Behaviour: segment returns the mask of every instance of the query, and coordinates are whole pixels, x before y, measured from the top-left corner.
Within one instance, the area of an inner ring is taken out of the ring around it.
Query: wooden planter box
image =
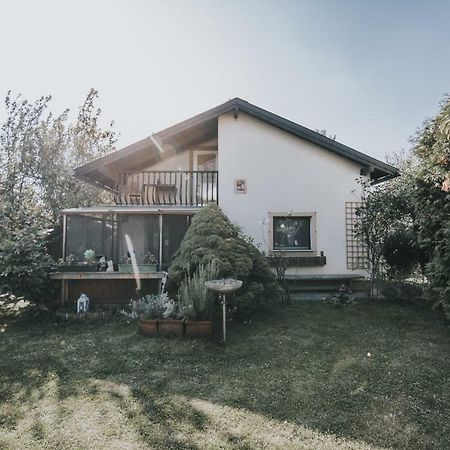
[[[60,272],[70,272],[74,273],[79,272],[97,272],[97,264],[74,264],[70,265],[63,265],[59,266],[57,270]]]
[[[184,320],[158,320],[158,334],[164,336],[183,336],[184,332]]]
[[[191,337],[208,337],[212,335],[212,321],[186,321],[185,326],[186,336]]]
[[[151,336],[156,336],[158,332],[158,322],[157,320],[153,320],[139,319],[137,323],[139,332],[144,335]]]
[[[139,272],[144,273],[152,273],[157,271],[157,264],[139,264],[137,265]],[[118,264],[119,272],[133,273],[133,266],[130,264]]]

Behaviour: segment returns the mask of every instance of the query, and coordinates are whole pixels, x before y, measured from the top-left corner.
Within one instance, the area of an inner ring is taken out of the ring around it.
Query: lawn
[[[450,330],[438,314],[416,308],[396,305],[360,305],[338,306],[314,302],[303,302],[247,324],[235,324],[229,327],[229,340],[225,348],[215,341],[141,337],[133,324],[117,321],[95,323],[64,323],[48,315],[25,320],[1,319],[0,330],[0,448],[101,449],[137,449],[160,448],[196,449],[211,448],[236,449],[347,449],[370,450],[383,448],[450,449]]]

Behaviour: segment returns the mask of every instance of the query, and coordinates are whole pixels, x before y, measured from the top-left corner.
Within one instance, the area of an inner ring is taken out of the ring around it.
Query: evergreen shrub
[[[169,269],[169,288],[170,292],[176,293],[185,279],[198,270],[200,266],[206,266],[214,260],[218,266],[218,278],[235,278],[243,281],[242,287],[232,295],[226,297],[230,313],[239,318],[246,318],[268,303],[276,300],[280,294],[280,288],[266,258],[253,244],[250,238],[243,236],[238,226],[234,225],[216,205],[209,205],[196,213],[188,230],[176,254]]]

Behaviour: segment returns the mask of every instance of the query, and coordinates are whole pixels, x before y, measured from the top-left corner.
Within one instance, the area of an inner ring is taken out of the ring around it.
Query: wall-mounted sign
[[[243,179],[242,178],[238,179],[235,179],[235,193],[242,194],[246,194],[247,192],[247,179]]]

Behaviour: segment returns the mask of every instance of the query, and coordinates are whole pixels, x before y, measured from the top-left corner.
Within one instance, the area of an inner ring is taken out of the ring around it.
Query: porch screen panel
[[[163,269],[167,269],[169,266],[173,256],[178,249],[190,224],[190,216],[180,215],[163,215],[163,249],[162,265]]]
[[[118,232],[119,262],[125,262],[127,256],[128,250],[125,239],[126,233],[130,237],[132,244],[132,248],[136,256],[138,263],[143,263],[144,255],[148,252],[153,253],[159,261],[159,219],[158,215],[133,215],[118,215]]]
[[[93,249],[97,258],[103,256],[108,260],[114,258],[113,240],[114,226],[112,216],[98,216],[76,215],[69,215],[67,218],[67,228],[66,255],[73,255],[76,262],[80,262],[84,260],[84,252],[88,249]]]

